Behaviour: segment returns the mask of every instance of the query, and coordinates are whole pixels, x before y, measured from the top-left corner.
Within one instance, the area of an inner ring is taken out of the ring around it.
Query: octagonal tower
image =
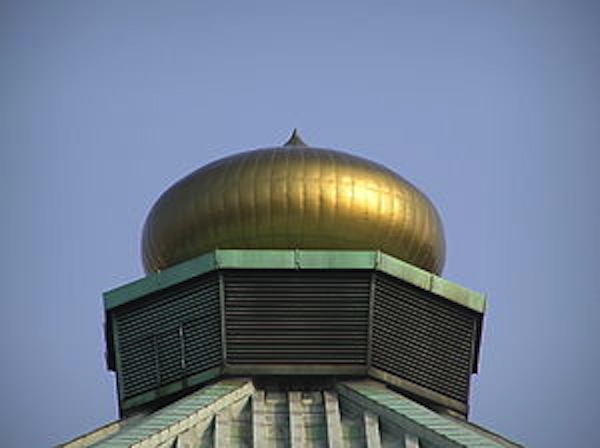
[[[440,277],[446,254],[442,223],[431,201],[412,184],[382,165],[340,151],[308,147],[295,131],[285,146],[247,151],[208,164],[173,185],[157,201],[146,219],[142,241],[142,261],[148,276],[105,293],[107,364],[116,374],[121,421],[75,440],[70,446],[257,446],[263,447],[394,446],[517,446],[508,440],[467,422],[471,375],[477,371],[485,297]]]

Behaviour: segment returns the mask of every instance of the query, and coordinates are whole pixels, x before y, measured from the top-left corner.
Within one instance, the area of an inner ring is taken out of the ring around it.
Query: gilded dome
[[[142,240],[142,259],[146,273],[155,272],[215,249],[289,249],[380,250],[433,273],[441,273],[445,258],[445,242],[442,224],[436,209],[426,196],[402,177],[380,164],[336,150],[308,147],[295,133],[284,146],[246,151],[215,161],[195,171],[166,190],[154,205],[145,222]]]

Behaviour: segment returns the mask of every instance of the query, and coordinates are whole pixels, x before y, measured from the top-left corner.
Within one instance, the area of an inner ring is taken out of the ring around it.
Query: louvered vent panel
[[[219,365],[222,359],[221,352],[220,312],[218,279],[216,274],[210,274],[149,296],[137,302],[133,305],[116,311],[114,316],[118,342],[120,361],[120,376],[122,400],[180,379]]]
[[[473,347],[477,322],[477,314],[467,309],[448,302],[430,293],[383,274],[377,273],[376,278],[373,325],[372,365],[407,380],[465,403],[468,401],[468,392],[472,365]]]
[[[318,271],[314,270],[274,271],[225,271],[224,276],[225,282],[227,362],[231,364],[300,364],[304,363],[329,364],[364,364],[366,360],[367,334],[370,282],[370,273],[355,271]]]

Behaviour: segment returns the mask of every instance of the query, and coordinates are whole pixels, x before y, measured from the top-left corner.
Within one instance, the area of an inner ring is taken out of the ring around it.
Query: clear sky
[[[421,188],[437,206],[445,224],[449,255],[443,276],[489,296],[479,374],[474,378],[471,419],[532,447],[592,446],[597,439],[600,363],[597,331],[600,323],[600,198],[600,2],[567,0],[323,1],[0,1],[0,398],[0,441],[6,447],[46,447],[66,440],[116,418],[115,381],[104,365],[102,292],[142,276],[138,242],[146,213],[162,191],[179,178],[205,163],[240,150],[283,143],[295,126],[313,146],[339,148],[387,165]]]

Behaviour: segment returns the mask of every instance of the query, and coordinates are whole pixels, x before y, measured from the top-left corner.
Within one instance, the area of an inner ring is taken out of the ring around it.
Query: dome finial
[[[297,128],[294,128],[292,133],[290,137],[286,143],[285,142],[284,146],[298,146],[307,147],[306,143],[302,140],[298,132]]]

